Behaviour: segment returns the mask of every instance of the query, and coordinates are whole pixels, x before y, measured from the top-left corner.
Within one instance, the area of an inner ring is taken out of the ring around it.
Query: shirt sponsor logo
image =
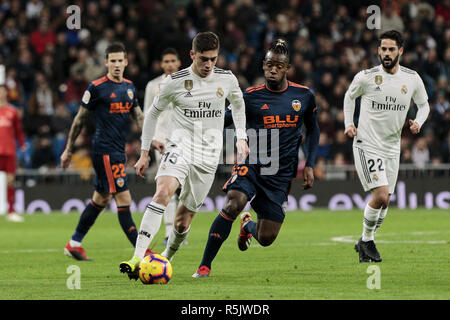
[[[111,114],[118,113],[129,113],[129,112],[133,105],[133,103],[127,102],[124,104],[121,102],[113,102],[115,103],[110,103],[110,112]]]
[[[275,115],[271,115],[269,116],[264,116],[263,118],[264,128],[277,128],[292,127],[296,127],[299,119],[298,115],[294,116],[290,115],[286,115],[286,119],[282,119],[279,115],[273,116]]]

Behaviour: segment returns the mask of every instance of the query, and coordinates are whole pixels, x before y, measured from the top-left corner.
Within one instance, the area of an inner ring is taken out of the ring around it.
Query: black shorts
[[[265,219],[281,223],[284,221],[285,216],[285,212],[282,205],[287,201],[287,196],[286,192],[274,188],[267,185],[264,181],[264,176],[261,176],[253,166],[249,165],[236,165],[233,169],[231,176],[222,189],[226,192],[232,190],[236,190],[244,193],[247,197],[252,207],[255,211],[257,213],[258,219]],[[280,188],[288,190],[290,182],[286,184],[286,182],[280,182],[284,185]]]
[[[95,184],[95,188],[96,192],[113,194],[122,192],[128,190],[128,184],[125,170],[126,158],[124,154],[104,154],[92,153],[91,156],[96,175]]]

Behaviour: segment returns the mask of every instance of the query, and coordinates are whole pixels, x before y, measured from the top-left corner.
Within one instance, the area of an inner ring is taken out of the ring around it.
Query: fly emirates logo
[[[381,111],[403,111],[408,107],[404,104],[397,103],[397,99],[396,97],[386,96],[385,99],[385,103],[379,103],[375,101],[372,101],[372,110]]]
[[[194,109],[184,109],[184,116],[188,117],[189,118],[218,118],[222,117],[223,110],[217,110],[211,109],[211,103],[207,102],[198,102],[198,108]]]

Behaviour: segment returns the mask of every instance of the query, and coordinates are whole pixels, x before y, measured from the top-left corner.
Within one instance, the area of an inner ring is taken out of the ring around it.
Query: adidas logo
[[[184,97],[193,97],[192,94],[188,91],[185,95]]]
[[[110,96],[110,98],[116,98],[117,97],[113,91]]]
[[[268,110],[269,108],[267,104],[264,104],[261,108],[261,110]]]
[[[381,89],[378,85],[375,89],[375,91],[381,91]]]

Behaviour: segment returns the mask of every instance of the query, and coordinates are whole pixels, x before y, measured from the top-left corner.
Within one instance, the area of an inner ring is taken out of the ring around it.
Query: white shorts
[[[162,176],[171,176],[177,179],[181,186],[181,193],[180,191],[179,199],[187,209],[196,212],[199,210],[208,194],[215,177],[215,171],[207,170],[192,164],[188,164],[180,154],[176,148],[171,148],[169,147],[163,155],[156,175],[155,180]]]
[[[395,158],[385,158],[372,152],[367,151],[358,147],[353,146],[354,161],[358,176],[363,187],[366,192],[380,186],[389,186],[389,195],[394,192],[399,170],[399,157]]]

